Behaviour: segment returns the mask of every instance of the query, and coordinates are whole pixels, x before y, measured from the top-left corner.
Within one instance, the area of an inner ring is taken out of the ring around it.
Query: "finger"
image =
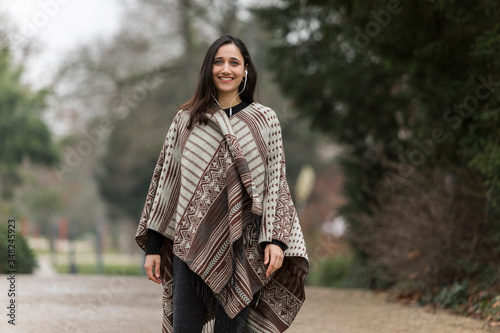
[[[284,254],[282,250],[280,248],[279,252],[276,257],[277,259],[276,266],[276,270],[282,267],[282,266],[284,259]]]
[[[280,255],[280,257],[279,255],[277,259],[276,270],[277,270],[282,267],[284,259],[284,257]]]
[[[160,268],[159,264],[156,264],[154,268],[154,274],[152,274],[152,281],[159,284],[161,283],[160,274]]]
[[[267,265],[269,262],[270,253],[268,252],[270,252],[270,248],[269,243],[265,248],[265,254],[264,261],[264,265]]]
[[[155,266],[155,277],[158,278],[160,277],[160,260],[159,258],[155,258],[154,264]]]
[[[271,252],[270,257],[270,263],[267,270],[266,275],[267,277],[271,275],[276,269],[276,257],[275,253]]]
[[[272,270],[273,266],[272,268],[271,263],[268,267],[267,271],[266,272],[266,277],[268,277],[272,274]]]
[[[144,266],[145,271],[148,278],[149,279],[151,280],[153,276],[153,267],[148,263],[150,262],[146,262]]]
[[[146,257],[146,261],[144,266],[148,279],[156,283],[161,283],[161,279],[159,278],[160,272],[159,268],[160,266],[160,256],[153,255],[149,255]],[[155,272],[156,269],[156,274]]]

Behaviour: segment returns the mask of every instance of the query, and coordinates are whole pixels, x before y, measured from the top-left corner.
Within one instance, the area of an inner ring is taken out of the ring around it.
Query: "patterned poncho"
[[[162,260],[160,271],[164,288],[163,299],[163,333],[173,333],[173,254],[177,255],[206,283],[229,317],[233,319],[244,307],[249,306],[245,332],[272,333],[285,331],[289,327],[305,300],[304,283],[309,267],[305,243],[286,179],[284,154],[279,121],[274,111],[257,103],[253,103],[230,118],[220,109],[211,116],[207,125],[195,124],[191,130],[187,129],[190,112],[181,110],[177,113],[169,130],[155,169],[136,236],[139,246],[146,249],[149,228],[167,236],[160,253]],[[282,242],[287,246],[282,267],[267,278],[264,263],[264,243],[274,239]],[[204,332],[213,332],[214,307],[207,312]],[[256,231],[255,217],[260,220]],[[241,254],[235,253],[237,248],[241,250]]]

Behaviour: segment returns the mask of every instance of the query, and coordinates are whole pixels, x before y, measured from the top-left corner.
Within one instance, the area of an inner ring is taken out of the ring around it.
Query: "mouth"
[[[234,78],[230,77],[218,77],[219,80],[223,82],[230,82],[234,80]]]

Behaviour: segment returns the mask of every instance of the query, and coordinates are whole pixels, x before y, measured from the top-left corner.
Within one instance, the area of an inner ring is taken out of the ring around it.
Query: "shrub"
[[[482,178],[471,171],[457,170],[453,174],[441,175],[416,171],[407,178],[396,176],[397,172],[387,178],[377,191],[378,205],[373,205],[371,214],[358,215],[354,217],[360,225],[350,236],[355,248],[365,255],[367,266],[383,267],[384,276],[377,277],[383,280],[393,279],[394,284],[411,289],[418,289],[422,292],[439,289],[445,286],[453,286],[442,292],[442,301],[448,305],[450,295],[456,296],[463,292],[454,283],[477,277],[494,263],[498,262],[498,245],[494,240],[498,235],[497,224],[487,222],[492,217],[488,215],[486,193]],[[433,291],[432,298],[437,292]]]
[[[37,266],[36,256],[33,251],[29,246],[25,238],[18,232],[15,233],[15,269],[10,268],[8,260],[11,259],[8,252],[9,246],[8,236],[7,227],[2,225],[0,228],[0,274],[5,274],[9,271],[15,271],[20,274],[27,273],[32,273]]]
[[[307,278],[307,283],[312,285],[332,287],[338,287],[342,286],[343,280],[351,265],[352,260],[351,257],[341,256],[334,256],[322,260],[318,262],[316,268],[312,271],[310,273]]]
[[[467,302],[468,281],[466,280],[462,282],[456,282],[452,285],[443,287],[437,295],[434,300],[438,304],[446,308],[452,308]]]

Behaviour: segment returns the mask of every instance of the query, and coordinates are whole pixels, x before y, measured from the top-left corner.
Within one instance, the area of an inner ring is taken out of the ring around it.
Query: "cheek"
[[[217,84],[217,71],[212,70],[214,71],[212,71],[212,75],[211,79],[213,84]]]
[[[240,82],[244,79],[243,78],[241,71],[237,70],[236,70],[234,71],[233,71],[235,78],[235,82]]]

